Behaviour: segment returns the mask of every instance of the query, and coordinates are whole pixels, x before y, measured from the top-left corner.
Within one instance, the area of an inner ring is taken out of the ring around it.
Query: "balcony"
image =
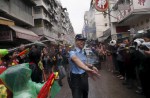
[[[48,12],[49,5],[47,4],[46,6],[45,2],[42,1],[44,0],[34,0],[34,1],[36,4],[36,6],[43,6]]]
[[[56,38],[58,38],[56,33],[52,31],[54,30],[51,30],[51,31],[45,28],[43,30],[44,35],[54,38],[58,39]]]
[[[39,27],[35,28],[30,29],[36,33],[36,34],[41,35],[47,36],[50,37],[57,39],[58,38],[57,33],[52,30],[50,31],[51,30],[44,28],[46,27]]]
[[[51,22],[50,18],[48,14],[47,15],[43,13],[38,13],[34,15],[34,19],[39,19],[48,20],[46,21]]]

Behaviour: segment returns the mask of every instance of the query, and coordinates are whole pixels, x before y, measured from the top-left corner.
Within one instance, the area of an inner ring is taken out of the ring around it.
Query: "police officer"
[[[88,83],[88,75],[92,77],[99,76],[101,75],[97,73],[99,72],[98,71],[97,68],[92,65],[88,64],[86,64],[86,56],[83,50],[82,50],[85,44],[86,38],[81,34],[77,34],[75,37],[75,45],[76,45],[74,49],[71,52],[70,50],[69,57],[70,55],[69,59],[69,63],[71,68],[70,69],[70,86],[72,93],[73,98],[88,98],[88,92],[89,88]]]

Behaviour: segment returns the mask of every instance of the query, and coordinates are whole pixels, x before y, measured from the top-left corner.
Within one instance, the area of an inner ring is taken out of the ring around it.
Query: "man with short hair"
[[[69,82],[72,93],[73,98],[88,98],[88,92],[89,88],[88,83],[88,75],[94,78],[94,76],[100,76],[100,74],[98,74],[98,72],[97,68],[92,65],[88,64],[86,64],[86,60],[87,60],[86,56],[83,50],[82,50],[85,44],[86,38],[81,34],[77,34],[75,37],[75,45],[76,45],[74,49],[71,52],[70,50],[69,57],[69,63],[71,67],[70,70],[70,80]]]

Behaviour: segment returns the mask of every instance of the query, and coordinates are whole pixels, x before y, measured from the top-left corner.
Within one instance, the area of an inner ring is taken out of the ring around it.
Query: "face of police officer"
[[[81,49],[83,49],[85,44],[85,40],[77,39],[76,40],[76,46]]]

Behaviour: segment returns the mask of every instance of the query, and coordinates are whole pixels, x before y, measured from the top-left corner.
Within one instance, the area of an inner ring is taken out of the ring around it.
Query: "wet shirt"
[[[75,49],[69,52],[69,63],[71,67],[71,72],[75,74],[81,74],[85,72],[85,71],[77,66],[71,59],[73,56],[77,56],[83,63],[87,63],[86,62],[87,59],[85,54],[84,51],[76,47]]]

